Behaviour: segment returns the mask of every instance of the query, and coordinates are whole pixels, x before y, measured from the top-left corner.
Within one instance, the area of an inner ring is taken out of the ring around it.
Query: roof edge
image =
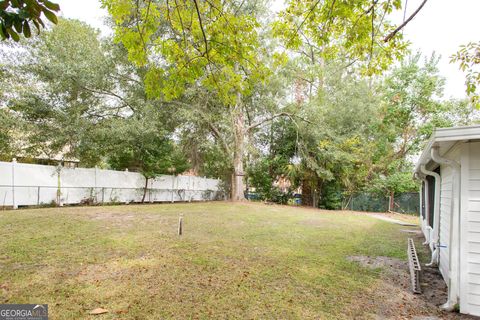
[[[414,172],[420,172],[420,166],[423,164],[427,164],[431,159],[431,150],[433,146],[438,144],[442,142],[448,142],[465,141],[477,139],[480,139],[480,125],[474,125],[470,126],[465,126],[442,128],[436,128],[433,132],[422,153],[416,164]]]

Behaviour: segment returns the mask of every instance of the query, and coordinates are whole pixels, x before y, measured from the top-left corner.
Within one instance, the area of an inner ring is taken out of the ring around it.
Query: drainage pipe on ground
[[[433,234],[430,238],[430,246],[432,251],[432,255],[431,262],[426,265],[431,266],[438,264],[439,256],[439,242],[440,220],[440,200],[441,182],[441,178],[439,174],[435,172],[426,169],[425,165],[421,165],[420,169],[423,174],[431,176],[435,179],[435,188],[433,208]]]
[[[450,219],[449,242],[448,247],[449,258],[448,299],[446,303],[441,306],[445,310],[452,311],[457,303],[459,294],[459,260],[460,256],[459,253],[460,249],[459,245],[460,225],[459,220],[460,212],[460,164],[453,160],[442,157],[439,154],[439,146],[434,146],[431,150],[431,157],[434,162],[448,166],[452,169],[452,193]],[[456,195],[458,198],[456,202],[455,201]]]

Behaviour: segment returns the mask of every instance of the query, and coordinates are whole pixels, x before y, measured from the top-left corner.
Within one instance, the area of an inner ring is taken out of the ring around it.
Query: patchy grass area
[[[109,310],[106,314],[95,316],[96,319],[129,318],[133,319],[186,318],[202,319],[215,318],[228,318],[365,319],[374,318],[377,313],[376,306],[363,307],[359,302],[369,298],[382,283],[381,269],[365,267],[347,257],[354,256],[383,256],[406,260],[406,233],[401,231],[404,227],[375,219],[363,214],[351,212],[333,212],[302,208],[247,203],[235,204],[222,202],[210,203],[57,208],[8,211],[0,213],[0,293],[1,303],[48,303],[51,319],[67,319],[90,318],[89,311],[99,307]],[[184,215],[184,234],[181,238],[176,234],[179,214]]]

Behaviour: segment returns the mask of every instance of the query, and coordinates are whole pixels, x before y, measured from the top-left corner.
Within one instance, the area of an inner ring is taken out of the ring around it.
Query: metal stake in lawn
[[[183,232],[183,217],[184,216],[180,215],[178,225],[178,235],[181,236]]]

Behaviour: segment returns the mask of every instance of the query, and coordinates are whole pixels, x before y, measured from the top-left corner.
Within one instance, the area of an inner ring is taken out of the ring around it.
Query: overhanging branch
[[[246,129],[247,132],[265,123],[273,120],[280,117],[288,117],[292,119],[297,118],[303,121],[311,124],[311,122],[303,118],[293,114],[285,112],[281,112],[261,120],[252,124],[248,127]]]
[[[384,42],[388,42],[390,40],[401,30],[414,18],[423,7],[427,1],[428,0],[424,0],[416,10],[412,13],[407,20],[406,20],[399,26],[393,31],[384,38]]]

